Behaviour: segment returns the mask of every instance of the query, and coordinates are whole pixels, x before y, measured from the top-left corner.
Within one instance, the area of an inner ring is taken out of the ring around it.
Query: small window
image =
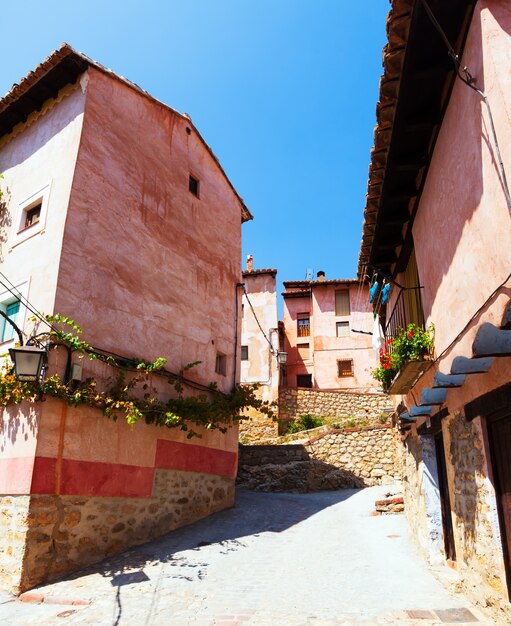
[[[350,360],[337,360],[338,373],[338,377],[350,377],[354,375],[353,370],[353,362],[350,358]]]
[[[310,348],[308,343],[306,344],[297,344],[298,353],[299,357],[303,360],[309,360],[310,356]]]
[[[3,342],[8,341],[12,339],[16,336],[16,332],[12,325],[4,318],[2,316],[0,322],[2,324],[1,328],[0,341]],[[4,312],[7,316],[10,319],[16,324],[20,309],[20,303],[21,302],[17,301],[6,305]]]
[[[350,315],[349,290],[342,290],[340,291],[336,291],[335,300],[336,316],[346,316]]]
[[[303,374],[301,375],[297,375],[296,377],[296,381],[297,387],[308,388],[312,388],[312,375],[310,374]]]
[[[242,347],[241,345],[241,360],[244,361],[248,360],[248,347],[247,345],[243,345]]]
[[[22,222],[20,230],[23,230],[32,226],[36,224],[40,221],[42,206],[42,202],[39,202],[38,204],[30,208],[24,210],[22,218]]]
[[[221,375],[225,376],[226,374],[226,369],[227,359],[226,355],[221,353],[217,353],[216,359],[215,372]]]
[[[348,337],[350,333],[349,328],[349,322],[337,322],[336,325],[336,336],[339,337]]]
[[[189,177],[189,191],[198,198],[199,197],[200,187],[200,181],[196,178],[191,175]]]
[[[297,316],[297,337],[303,337],[310,336],[310,313],[299,313]]]

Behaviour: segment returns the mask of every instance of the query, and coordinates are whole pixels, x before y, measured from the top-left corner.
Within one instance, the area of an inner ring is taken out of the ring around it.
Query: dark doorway
[[[511,477],[511,406],[491,416],[487,420],[488,435],[490,448],[490,454],[493,473],[494,485],[496,493],[499,518],[508,591],[511,589]]]
[[[444,550],[446,558],[451,561],[456,561],[456,555],[452,522],[450,501],[447,476],[444,445],[442,432],[440,431],[434,435],[438,473],[438,477],[441,507],[443,534]]]

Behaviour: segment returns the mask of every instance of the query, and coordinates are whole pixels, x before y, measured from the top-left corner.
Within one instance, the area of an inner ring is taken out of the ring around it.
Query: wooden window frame
[[[337,377],[340,378],[354,377],[353,359],[337,359]],[[341,367],[341,364],[346,364],[349,363],[350,369]]]

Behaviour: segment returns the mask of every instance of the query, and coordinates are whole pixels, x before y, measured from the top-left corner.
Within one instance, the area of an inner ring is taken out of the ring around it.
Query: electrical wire
[[[438,32],[447,48],[449,55],[452,59],[457,77],[481,97],[487,109],[493,141],[497,156],[501,180],[508,209],[511,213],[511,196],[497,135],[493,116],[489,100],[485,93],[474,84],[476,80],[472,75],[466,66],[461,67],[461,63],[458,55],[449,41],[444,31],[426,0],[420,0],[433,25]]]
[[[270,347],[270,352],[275,355],[275,349],[271,342],[264,331],[261,325],[253,307],[249,297],[244,283],[241,283],[245,296],[259,328],[265,339]]]

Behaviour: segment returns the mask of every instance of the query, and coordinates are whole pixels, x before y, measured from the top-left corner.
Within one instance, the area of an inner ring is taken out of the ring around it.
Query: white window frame
[[[18,292],[22,295],[19,313],[16,323],[17,326],[23,331],[26,319],[27,310],[24,304],[24,299],[28,300],[29,288],[29,279],[14,285],[12,290],[16,293]],[[15,302],[18,298],[8,290],[4,289],[0,293],[0,309],[5,313],[8,305]],[[20,340],[15,332],[14,338],[1,342],[0,343],[0,352],[3,356],[7,352],[9,348],[13,347]],[[4,317],[0,319],[4,322]]]
[[[47,212],[51,186],[51,181],[19,203],[13,225],[12,247],[13,247],[44,231],[46,224]],[[23,228],[23,226],[27,211],[34,207],[41,202],[41,209],[39,221],[27,228]]]

